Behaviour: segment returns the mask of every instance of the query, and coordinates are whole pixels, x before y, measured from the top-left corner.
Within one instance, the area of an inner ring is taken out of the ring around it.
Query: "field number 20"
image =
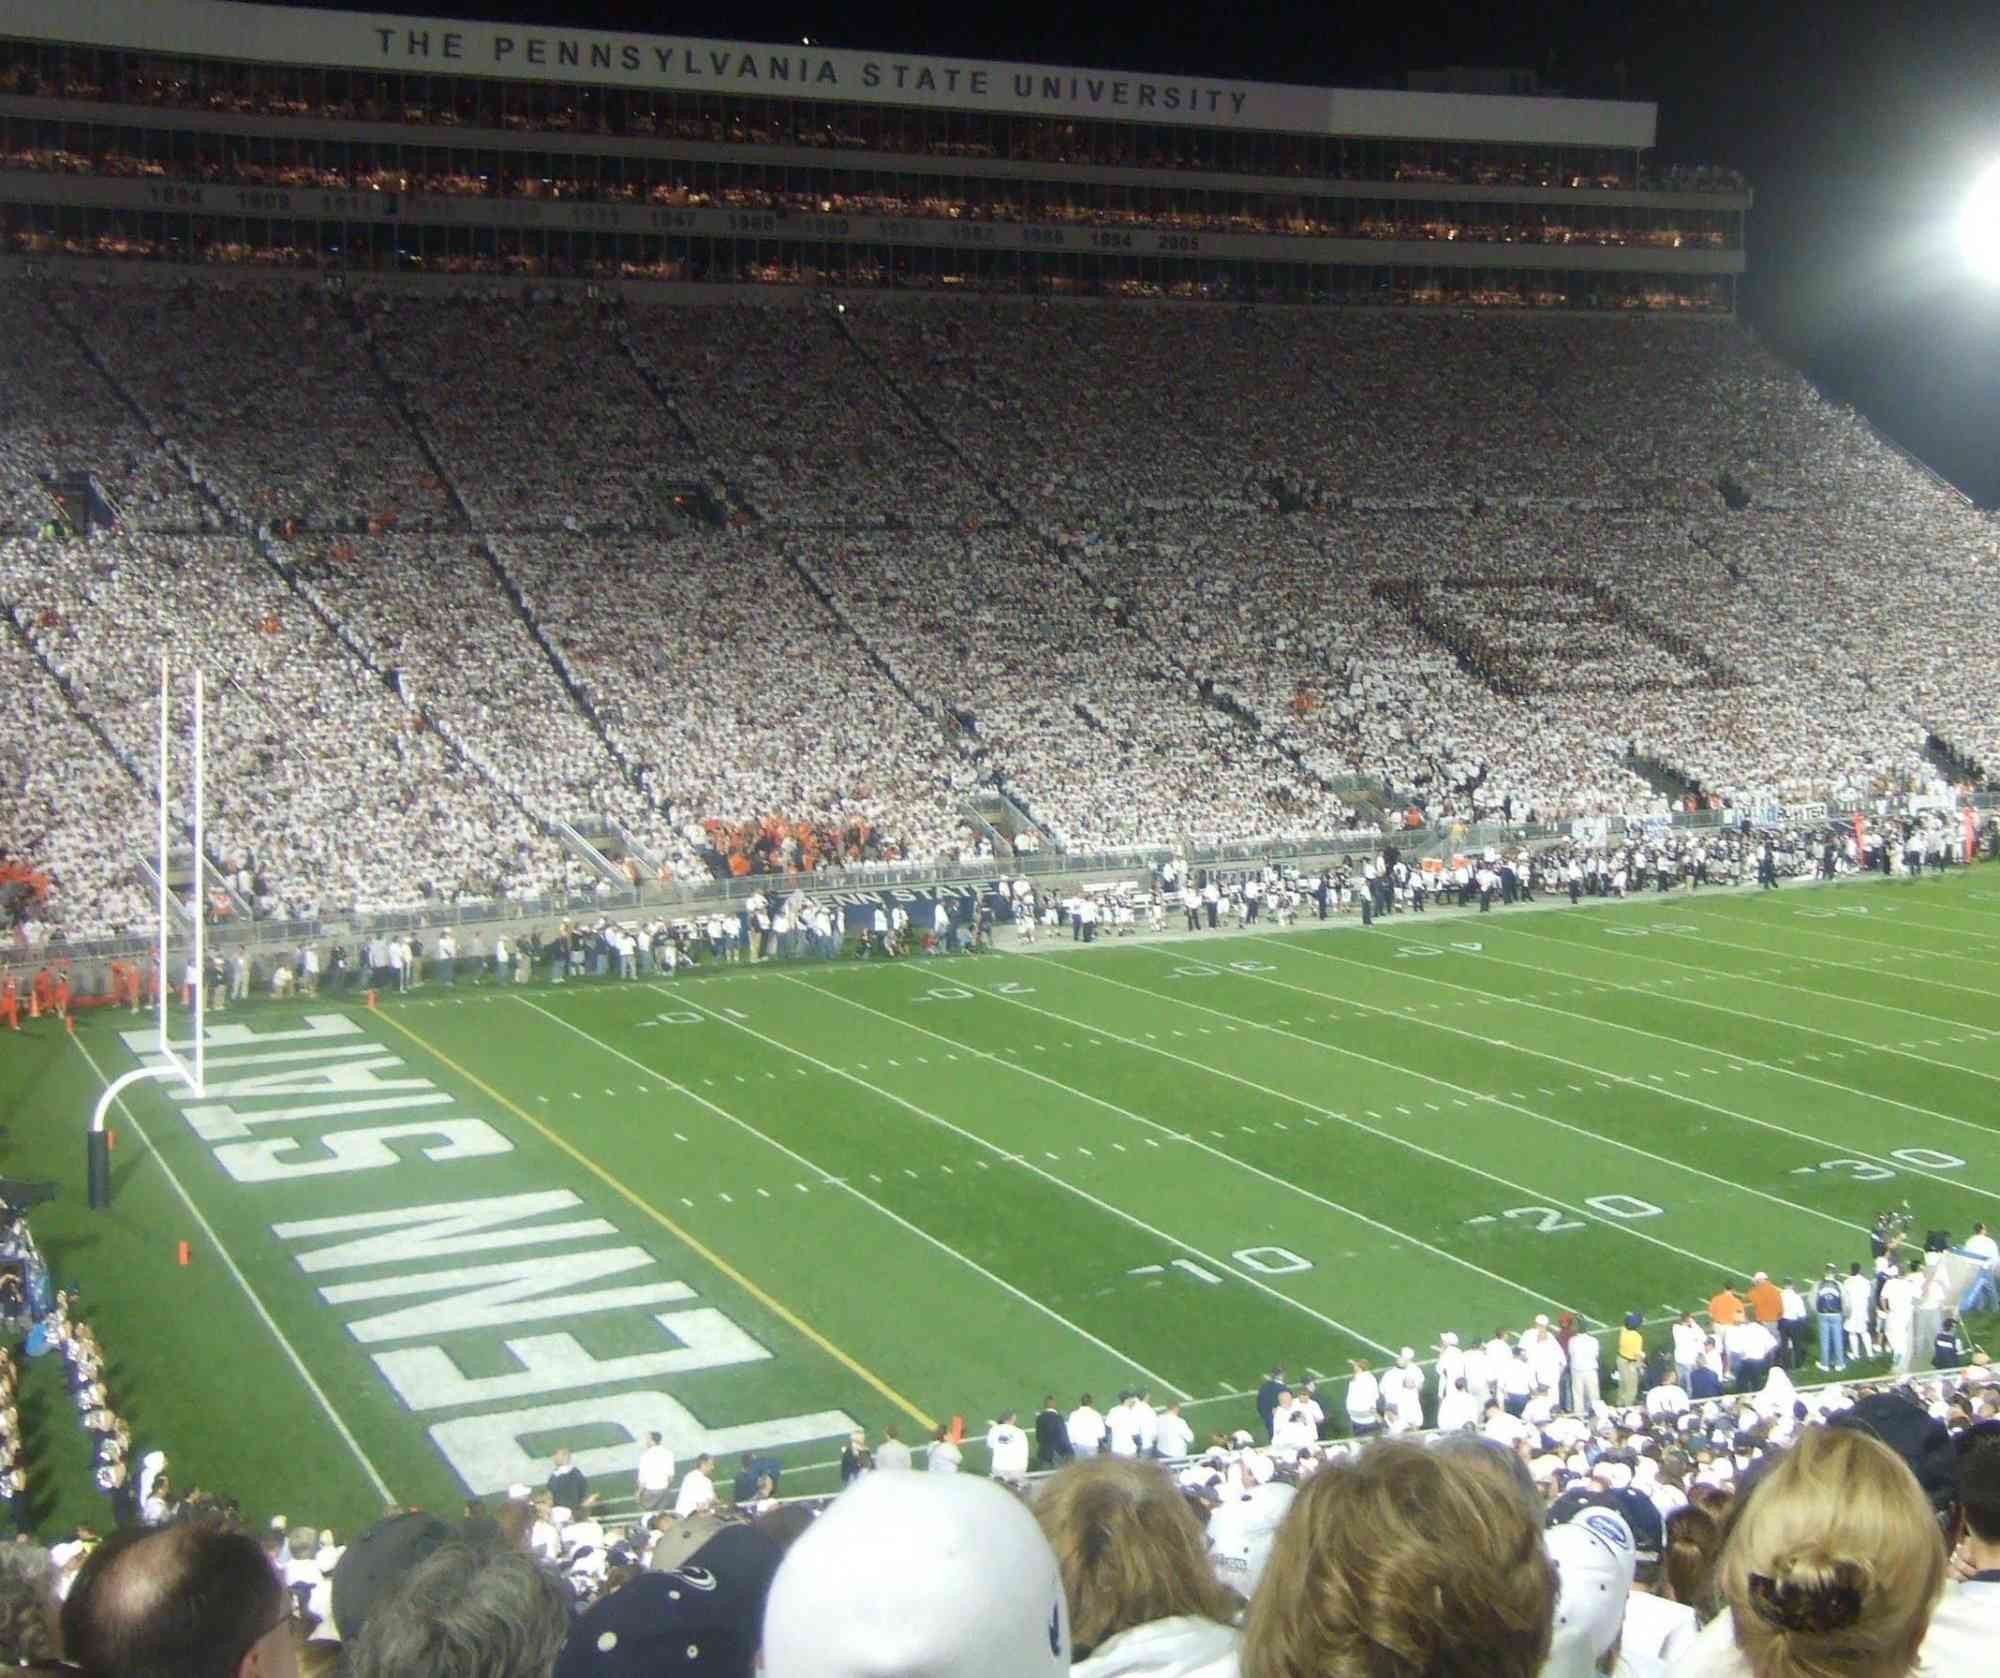
[[[1661,1215],[1663,1208],[1625,1193],[1588,1197],[1581,1203],[1606,1217],[1629,1221]],[[1528,1206],[1506,1209],[1500,1216],[1512,1221],[1531,1220],[1536,1233],[1551,1233],[1587,1227],[1584,1220],[1568,1217],[1560,1209],[1542,1206]]]

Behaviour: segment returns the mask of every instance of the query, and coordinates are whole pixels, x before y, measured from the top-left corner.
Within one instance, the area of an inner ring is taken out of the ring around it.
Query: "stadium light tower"
[[[1974,183],[1961,215],[1961,244],[1968,266],[1982,278],[2000,285],[2000,161],[1987,166]]]

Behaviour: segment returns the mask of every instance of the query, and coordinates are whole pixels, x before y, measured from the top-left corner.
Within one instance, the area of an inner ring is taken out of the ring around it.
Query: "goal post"
[[[189,1034],[184,1055],[175,1045],[171,1028],[174,976],[172,967],[174,900],[170,881],[174,826],[172,812],[173,671],[171,654],[163,650],[160,661],[156,802],[157,852],[155,860],[157,895],[154,958],[156,966],[155,1051],[143,1064],[114,1078],[99,1095],[87,1135],[87,1189],[90,1208],[104,1210],[110,1199],[110,1137],[105,1125],[111,1107],[128,1086],[148,1079],[177,1080],[198,1096],[205,1087],[205,906],[205,680],[199,665],[192,667],[190,700],[191,882],[187,910],[190,922],[185,973]]]

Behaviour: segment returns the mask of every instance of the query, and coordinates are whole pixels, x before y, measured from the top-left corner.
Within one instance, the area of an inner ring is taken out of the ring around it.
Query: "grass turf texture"
[[[1186,1397],[1201,1435],[1251,1418],[1246,1392],[1273,1360],[1330,1374],[1457,1331],[1517,1330],[1540,1311],[1662,1319],[1759,1268],[1808,1280],[1827,1261],[1866,1257],[1865,1226],[1887,1204],[1959,1236],[2000,1210],[2000,868],[1935,879],[1424,918],[1359,928],[1038,947],[977,958],[711,968],[668,981],[426,989],[381,1003],[257,1004],[212,1018],[277,1031],[313,1012],[349,1014],[402,1076],[430,1079],[512,1144],[500,1155],[428,1162],[422,1135],[392,1142],[395,1167],[248,1185],[231,1180],[168,1091],[141,1086],[118,1114],[112,1209],[84,1209],[81,1130],[102,1081],[131,1065],[128,1014],[87,1013],[72,1042],[49,1020],[0,1045],[8,1172],[65,1184],[31,1219],[60,1284],[80,1285],[138,1449],[168,1447],[179,1481],[236,1493],[250,1510],[358,1527],[392,1497],[452,1512],[464,1491],[428,1430],[496,1403],[412,1413],[370,1361],[409,1342],[356,1343],[347,1325],[423,1299],[325,1300],[318,1290],[379,1279],[381,1265],[305,1275],[296,1255],[350,1236],[280,1240],[273,1225],[483,1196],[570,1189],[582,1204],[538,1221],[602,1220],[618,1232],[399,1265],[395,1274],[636,1245],[659,1262],[583,1285],[686,1284],[684,1301],[432,1336],[468,1378],[519,1371],[501,1340],[567,1332],[597,1359],[662,1352],[654,1311],[716,1307],[771,1355],[593,1389],[666,1389],[707,1426],[844,1410],[876,1434],[962,1413],[975,1440],[996,1409],[1139,1384]],[[46,1532],[105,1517],[53,1357],[31,1365],[24,1388],[33,1514]],[[837,1439],[788,1447],[786,1492],[830,1489]],[[272,1126],[311,1160],[320,1134],[425,1118],[421,1110]],[[529,1441],[609,1445],[616,1432],[575,1427]],[[242,1111],[300,1103],[296,1095],[231,1098]],[[596,1482],[608,1498],[629,1495],[629,1471]]]

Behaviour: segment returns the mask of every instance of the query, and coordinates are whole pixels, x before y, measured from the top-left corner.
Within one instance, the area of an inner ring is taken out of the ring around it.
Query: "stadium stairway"
[[[104,383],[118,402],[126,408],[185,478],[196,496],[208,510],[215,530],[236,530],[238,524],[187,458],[175,446],[161,423],[151,415],[98,349],[88,333],[66,313],[52,294],[47,303],[48,314],[74,343],[80,355]]]
[[[549,637],[520,586],[490,543],[481,538],[476,545],[528,633],[549,663],[560,685],[605,747],[608,756],[631,785],[644,792],[644,779],[612,738],[594,704],[563,655]]]
[[[390,369],[383,349],[359,300],[350,296],[348,303],[349,315],[357,335],[367,347],[370,365],[389,404],[418,448],[430,470],[444,487],[457,520],[466,528],[473,527],[472,517],[456,483],[408,404],[401,385]]]
[[[1931,732],[1926,738],[1923,756],[1937,767],[1945,779],[1956,786],[1969,781],[1978,786],[1987,787],[1994,783],[1985,768],[1976,759],[1960,752],[1941,736]]]
[[[1052,534],[1034,526],[1010,500],[1000,480],[986,478],[978,463],[941,420],[895,378],[858,335],[844,312],[831,312],[828,317],[862,363],[882,385],[960,465],[970,479],[983,485],[1013,523],[1035,531],[1035,538],[1056,563],[1066,567],[1100,596],[1114,593],[1084,566],[1076,551],[1057,542]],[[1205,704],[1236,721],[1247,732],[1292,762],[1302,778],[1325,788],[1327,784],[1280,733],[1266,727],[1254,712],[1225,695],[1219,695],[1202,674],[1154,639],[1139,619],[1121,611],[1117,617],[1122,628],[1151,648],[1162,669],[1177,672],[1201,692]],[[1079,703],[1076,712],[1090,727],[1105,731],[1099,720]],[[1063,848],[1039,822],[1032,825],[1054,849]],[[838,615],[840,609],[823,590],[807,579]]]

